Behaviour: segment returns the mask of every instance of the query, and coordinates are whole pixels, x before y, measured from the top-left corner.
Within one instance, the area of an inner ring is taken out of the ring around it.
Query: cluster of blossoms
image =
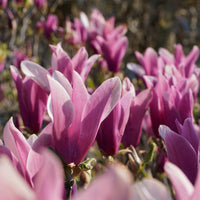
[[[59,200],[70,199],[75,200],[94,199],[139,200],[153,199],[157,200],[162,199],[170,200],[174,198],[181,200],[187,199],[198,200],[200,195],[199,143],[200,135],[200,128],[195,122],[195,118],[193,114],[194,104],[198,102],[198,95],[200,79],[200,72],[196,64],[199,54],[199,48],[195,45],[189,54],[185,55],[180,44],[174,46],[174,55],[161,47],[158,53],[152,48],[147,48],[143,56],[140,52],[134,53],[140,64],[128,63],[127,68],[133,72],[142,82],[144,89],[135,88],[131,80],[127,77],[120,78],[114,74],[120,70],[120,66],[128,45],[128,40],[125,36],[127,26],[121,25],[115,28],[115,21],[114,16],[106,20],[100,12],[94,9],[89,19],[83,12],[80,19],[76,18],[73,23],[67,19],[66,24],[66,30],[61,30],[64,35],[64,40],[79,49],[71,59],[60,43],[50,46],[52,53],[50,67],[40,65],[35,62],[24,53],[16,49],[12,53],[14,63],[10,67],[10,72],[16,87],[17,97],[20,114],[10,117],[3,130],[2,140],[0,140],[0,199],[33,200]],[[114,73],[99,85],[90,87],[88,79],[92,73],[93,65],[98,64]],[[53,34],[59,29],[57,16],[49,14],[46,20],[42,19],[36,26],[38,30],[43,29],[45,37],[49,40]],[[5,56],[0,50],[0,73],[4,70]],[[34,0],[34,5],[41,10],[48,2]],[[0,7],[5,8],[8,1],[0,1]],[[89,50],[96,54],[89,55]]]

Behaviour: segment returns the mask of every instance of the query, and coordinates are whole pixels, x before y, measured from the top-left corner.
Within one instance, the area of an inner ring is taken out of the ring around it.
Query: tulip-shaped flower
[[[176,125],[175,121],[177,120],[182,124],[187,117],[193,118],[193,107],[194,101],[191,88],[189,84],[186,79],[183,79],[178,82],[174,80],[174,76],[167,76],[167,74],[164,75],[160,73],[158,78],[154,79],[149,76],[145,76],[144,79],[148,88],[152,88],[153,96],[152,100],[150,104],[150,113],[154,135],[158,135],[158,129],[159,125],[163,124],[169,126],[173,131],[177,131]]]
[[[119,100],[121,93],[121,83],[119,78],[111,78],[101,84],[90,97],[85,86],[79,74],[74,70],[72,88],[71,86],[66,78],[59,72],[55,71],[53,75],[56,78],[54,79],[49,76],[48,77],[50,88],[51,102],[48,110],[52,119],[52,128],[53,146],[58,153],[63,157],[67,164],[72,163],[78,164],[82,161],[90,147],[94,141],[101,122],[107,117]]]
[[[35,63],[28,61],[23,61],[21,65],[22,70],[25,75],[31,78],[36,82],[48,93],[50,92],[49,84],[48,83],[47,77],[48,73],[49,75],[53,73],[53,71],[57,70],[61,72],[68,80],[71,85],[73,78],[73,72],[74,70],[79,73],[83,81],[85,81],[94,63],[99,57],[99,55],[95,54],[88,58],[88,54],[85,48],[84,47],[79,49],[77,53],[71,59],[68,55],[63,49],[60,42],[55,46],[52,45],[50,46],[53,52],[52,57],[51,67],[47,70],[45,69],[41,66]]]
[[[177,120],[177,125],[178,133],[175,132],[170,129],[166,126],[162,124],[159,128],[159,132],[161,136],[164,141],[166,148],[168,160],[173,163],[179,167],[185,174],[192,183],[194,183],[196,179],[197,175],[198,168],[199,162],[199,141],[196,133],[194,127],[190,118],[189,118],[185,120],[183,125],[181,125]]]
[[[58,28],[58,19],[56,15],[50,14],[48,15],[46,21],[43,17],[42,20],[37,23],[36,26],[38,29],[42,29],[44,30],[44,34],[47,39],[49,40],[51,36],[51,34],[56,32]]]
[[[87,41],[89,45],[88,46],[92,48],[96,53],[103,55],[103,59],[99,63],[114,73],[119,71],[121,62],[125,54],[128,44],[128,40],[124,35],[127,31],[126,26],[122,25],[115,28],[114,26],[115,22],[115,18],[111,17],[107,21],[100,12],[96,9],[94,9],[89,20],[84,13],[80,13],[80,20],[76,19],[73,24],[69,22],[67,23],[69,28],[68,29],[69,35],[68,42],[75,44],[76,40],[79,46],[83,42]],[[85,30],[84,32],[83,27]]]
[[[11,67],[11,72],[16,85],[17,90],[18,94],[18,99],[20,111],[24,124],[24,126],[28,128],[31,132],[38,133],[41,127],[46,109],[46,105],[48,96],[47,95],[41,87],[30,78],[26,76],[23,79],[16,67],[12,66]]]
[[[185,175],[182,170],[175,165],[169,162],[168,161],[165,165],[165,171],[168,175],[171,182],[173,186],[175,193],[176,200],[198,200],[200,196],[200,169],[198,170],[198,174],[195,182],[193,186],[193,183],[192,185],[189,179]]]
[[[52,45],[50,46],[53,52],[52,59],[52,64],[51,62],[52,67],[50,68],[54,71],[57,70],[63,73],[71,83],[72,82],[73,70],[74,70],[79,73],[83,80],[84,81],[85,81],[93,65],[100,55],[95,54],[88,58],[88,54],[85,48],[84,47],[80,48],[76,54],[74,55],[72,59],[68,56],[68,55],[63,49],[60,42],[55,46]]]
[[[109,155],[113,155],[117,153],[119,148],[120,143],[129,117],[130,106],[133,98],[133,94],[132,91],[128,91],[126,94],[122,94],[121,98],[110,114],[106,117],[106,119],[102,122],[97,135],[97,142],[99,147],[105,154]]]
[[[34,187],[34,179],[35,175],[36,175],[41,167],[41,157],[40,152],[42,148],[42,147],[46,146],[50,143],[50,139],[49,135],[41,135],[39,138],[35,135],[34,134],[30,136],[28,140],[26,140],[22,133],[16,128],[13,122],[13,118],[10,118],[5,127],[3,132],[4,146],[2,142],[0,145],[0,155],[6,155],[10,160],[13,164],[13,165],[20,173],[31,187]]]
[[[142,124],[145,113],[147,110],[152,98],[152,93],[151,89],[147,89],[143,91],[136,95],[135,93],[134,86],[133,86],[128,78],[125,78],[123,85],[124,92],[127,92],[132,91],[133,95],[134,95],[131,104],[130,109],[130,113],[128,121],[125,128],[124,134],[122,138],[122,142],[126,147],[130,147],[128,146],[132,145],[136,147],[139,144],[141,135],[142,128]]]
[[[66,28],[67,36],[66,40],[68,44],[70,44],[78,46],[78,47],[83,45],[86,42],[88,35],[87,31],[81,22],[81,20],[77,18],[75,18],[73,24],[68,18],[66,21]]]

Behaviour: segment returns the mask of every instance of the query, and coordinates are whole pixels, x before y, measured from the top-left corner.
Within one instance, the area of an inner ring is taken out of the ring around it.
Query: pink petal
[[[13,118],[11,117],[9,121],[7,123],[4,129],[3,134],[4,142],[6,147],[10,149],[10,150],[18,159],[21,165],[25,176],[26,170],[26,165],[29,152],[31,147],[30,147],[25,138],[19,130],[14,126],[13,122]]]
[[[0,159],[0,198],[6,200],[35,200],[35,196],[33,192],[29,186],[25,181],[13,167],[8,158],[2,156]]]
[[[136,200],[171,200],[170,194],[166,186],[162,183],[155,179],[151,178],[145,178],[141,181],[137,182],[133,185],[133,199]]]
[[[21,66],[21,68],[24,74],[29,77],[33,79],[36,82],[48,93],[49,93],[49,85],[47,77],[48,73],[49,75],[48,71],[41,66],[33,62],[29,61],[22,61]]]
[[[175,165],[169,162],[167,162],[164,167],[165,171],[168,175],[172,183],[175,190],[175,193],[177,200],[189,200],[194,190],[193,185],[191,183],[182,171]]]
[[[121,92],[121,83],[119,78],[115,77],[103,82],[100,87],[96,89],[96,90],[92,95],[85,106],[83,111],[82,118],[81,130],[79,138],[77,142],[79,149],[76,150],[77,154],[75,155],[76,159],[75,163],[79,163],[84,157],[90,147],[94,141],[100,124],[109,114],[112,110],[120,98]],[[80,151],[81,153],[83,155],[80,155]]]
[[[64,185],[64,174],[61,162],[60,161],[54,154],[49,151],[46,150],[42,152],[43,159],[42,166],[39,172],[36,177],[35,186],[35,190],[37,197],[38,200],[59,200],[63,199]],[[48,182],[47,180],[48,177]]]

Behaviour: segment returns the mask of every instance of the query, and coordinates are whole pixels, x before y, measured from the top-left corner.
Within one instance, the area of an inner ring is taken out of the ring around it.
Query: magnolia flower
[[[133,98],[133,94],[131,90],[125,94],[122,93],[120,100],[118,102],[111,112],[104,120],[101,124],[97,135],[97,141],[98,145],[101,150],[108,155],[113,155],[117,153],[119,148],[120,143],[124,133],[125,128],[129,118],[129,114],[131,103]]]
[[[178,133],[172,131],[169,127],[162,125],[159,128],[159,132],[161,136],[164,141],[166,148],[168,160],[178,166],[185,174],[192,183],[194,183],[196,179],[197,175],[198,168],[199,162],[199,141],[196,133],[194,127],[190,118],[189,118],[185,120],[183,125],[181,125],[177,120],[177,125]]]
[[[46,109],[46,105],[48,96],[47,95],[41,87],[30,78],[26,76],[23,79],[16,67],[12,66],[11,67],[11,72],[16,85],[17,90],[18,94],[18,99],[20,111],[24,124],[31,132],[38,133],[41,127],[43,119]]]
[[[92,48],[95,52],[102,55],[103,59],[99,63],[104,65],[104,67],[107,67],[110,71],[115,72],[119,72],[121,62],[125,54],[128,45],[128,41],[124,34],[126,33],[127,29],[125,25],[121,25],[115,28],[114,26],[115,18],[111,17],[110,19],[106,20],[100,12],[96,9],[94,9],[89,20],[85,13],[81,12],[80,16],[80,20],[75,18],[73,25],[68,19],[66,25],[67,23],[68,37],[67,42],[74,44],[78,44],[79,46],[83,43],[88,42],[88,46]]]
[[[95,91],[92,95],[89,95],[85,86],[79,74],[74,71],[73,77],[72,88],[71,86],[66,78],[59,72],[55,71],[53,75],[54,79],[49,76],[48,77],[50,87],[51,101],[48,111],[52,119],[52,124],[51,122],[52,129],[51,134],[53,138],[53,145],[55,149],[63,158],[67,164],[72,163],[79,164],[85,156],[90,147],[94,141],[101,122],[107,117],[119,100],[121,92],[121,84],[119,78],[115,77],[116,78],[109,79],[102,83]]]
[[[128,147],[131,145],[136,146],[139,144],[141,135],[142,128],[142,124],[144,117],[145,113],[147,110],[152,98],[152,93],[151,89],[147,89],[143,91],[136,95],[135,93],[134,86],[133,86],[128,78],[125,78],[123,82],[123,86],[124,92],[127,92],[132,91],[133,95],[133,97],[130,108],[130,113],[128,121],[125,128],[124,134],[122,138],[122,143],[126,146],[124,147]]]
[[[38,172],[41,167],[41,158],[42,160],[40,153],[42,147],[47,146],[50,141],[50,137],[47,135],[40,136],[38,139],[36,135],[34,135],[34,134],[30,136],[28,140],[26,140],[22,133],[16,128],[13,122],[13,118],[10,118],[5,127],[3,132],[4,146],[2,143],[0,146],[0,155],[5,155],[12,161],[13,165],[20,173],[31,187],[34,187],[34,178]]]

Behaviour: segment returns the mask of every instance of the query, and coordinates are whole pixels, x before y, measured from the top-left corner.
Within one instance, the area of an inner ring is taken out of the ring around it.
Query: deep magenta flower
[[[181,125],[177,120],[177,125],[178,133],[172,131],[169,127],[162,125],[159,128],[159,132],[165,144],[167,152],[167,156],[170,162],[171,162],[178,166],[185,174],[192,183],[194,183],[196,179],[199,163],[199,141],[191,120],[190,118],[189,118],[185,120],[183,125]]]
[[[38,133],[41,127],[46,109],[46,105],[48,96],[42,88],[30,78],[26,76],[23,79],[16,67],[12,66],[11,67],[11,72],[16,85],[17,90],[18,94],[18,99],[20,112],[24,123],[24,126],[28,128],[31,132]]]
[[[150,104],[150,113],[154,135],[158,135],[158,129],[159,125],[163,124],[169,126],[173,131],[177,131],[175,121],[178,120],[182,124],[187,117],[193,118],[193,109],[194,101],[191,88],[190,87],[190,83],[185,79],[179,79],[179,81],[176,80],[174,75],[172,73],[168,76],[160,73],[158,77],[155,79],[149,76],[144,77],[146,84],[148,88],[152,88],[153,96],[152,100]]]
[[[109,155],[113,155],[117,153],[124,133],[125,128],[129,118],[129,113],[131,104],[133,97],[134,94],[130,91],[125,94],[122,94],[122,95],[119,101],[108,116],[107,116],[101,124],[97,135],[97,142],[99,147],[105,154]]]
[[[133,97],[130,108],[130,113],[128,121],[125,128],[123,137],[122,138],[122,143],[123,143],[125,147],[130,147],[128,146],[132,145],[136,147],[139,144],[141,136],[142,126],[143,119],[146,112],[148,108],[152,98],[152,93],[151,89],[147,89],[143,91],[136,95],[134,87],[128,78],[125,78],[123,85],[124,92],[128,92],[132,90],[134,95],[133,96]]]

